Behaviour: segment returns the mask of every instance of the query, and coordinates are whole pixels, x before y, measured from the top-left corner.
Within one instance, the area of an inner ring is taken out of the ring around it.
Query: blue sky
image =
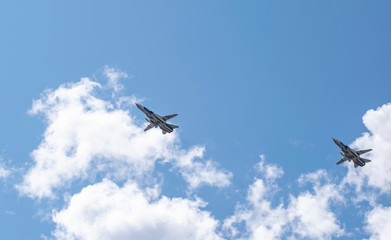
[[[389,25],[391,4],[385,1],[354,1],[201,1],[193,2],[171,1],[39,1],[1,1],[0,6],[0,80],[0,133],[0,237],[8,239],[147,239],[157,235],[172,239],[239,239],[384,239],[391,224],[391,207],[389,202],[391,183],[387,177],[391,172],[390,150],[391,118],[390,102],[391,72],[388,64],[391,54]],[[161,136],[159,131],[142,132],[145,117],[132,103],[136,100],[162,115],[179,113],[171,122],[180,126],[173,134]],[[357,148],[374,148],[368,157],[374,161],[363,168],[354,169],[349,164],[336,166],[340,156],[331,136]],[[102,208],[93,209],[95,216],[108,219],[106,209],[126,209],[127,217],[116,216],[124,225],[110,224],[89,218],[78,206],[91,201],[92,196],[100,196]],[[142,198],[145,204],[138,208],[148,210],[151,217],[148,221],[128,207],[136,204]],[[181,215],[194,222],[197,227],[176,225]],[[309,218],[306,206],[315,204],[313,218]],[[165,235],[171,228],[185,230],[177,235]],[[130,200],[129,206],[115,201],[114,196]],[[136,231],[130,220],[140,221],[140,232]],[[117,91],[109,81],[116,82],[121,89]],[[78,229],[71,223],[76,222],[84,229]],[[50,96],[56,96],[58,101],[50,102]],[[88,147],[93,142],[96,149]]]

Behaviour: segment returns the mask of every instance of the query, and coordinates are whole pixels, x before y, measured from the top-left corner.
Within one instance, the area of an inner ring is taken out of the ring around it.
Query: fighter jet
[[[336,139],[333,138],[333,141],[341,148],[342,152],[340,153],[343,157],[339,162],[338,160],[337,165],[342,163],[348,160],[349,162],[352,161],[354,162],[354,166],[356,169],[359,165],[361,167],[365,166],[366,163],[371,162],[371,160],[360,157],[360,155],[368,152],[372,150],[373,149],[359,150],[357,151],[352,149],[345,145],[340,141]]]
[[[159,127],[162,131],[163,134],[170,133],[174,130],[172,129],[178,128],[179,126],[171,124],[166,123],[166,121],[178,115],[178,114],[167,115],[165,116],[161,116],[151,111],[145,107],[141,105],[136,103],[136,105],[139,109],[145,113],[148,118],[145,119],[150,123],[144,130],[144,131],[148,131],[150,129],[154,127],[156,128]]]

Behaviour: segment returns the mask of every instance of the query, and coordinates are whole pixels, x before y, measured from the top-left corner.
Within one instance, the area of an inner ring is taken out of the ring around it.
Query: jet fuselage
[[[161,129],[163,133],[164,134],[168,132],[169,133],[173,132],[173,127],[178,127],[174,125],[167,124],[165,119],[163,119],[163,117],[157,114],[145,107],[141,105],[136,103],[136,105],[139,109],[145,113],[148,118],[145,119],[150,123],[150,127],[145,129],[145,131],[149,130],[152,127],[158,128],[157,127],[161,128]],[[164,117],[172,117],[177,115],[175,113],[174,115],[166,116]]]
[[[355,165],[355,167],[357,166],[361,166],[361,167],[365,166],[365,161],[361,158],[357,152],[344,144],[340,141],[336,139],[333,138],[333,141],[339,146],[342,151],[341,155],[349,161],[353,161]]]

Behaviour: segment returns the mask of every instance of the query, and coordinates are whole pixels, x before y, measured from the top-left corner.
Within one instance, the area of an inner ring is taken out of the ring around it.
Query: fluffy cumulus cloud
[[[372,160],[366,167],[358,168],[354,168],[348,164],[348,173],[343,181],[343,185],[348,184],[354,186],[359,204],[365,200],[369,202],[372,207],[365,215],[365,229],[370,235],[370,239],[388,239],[391,234],[391,208],[382,206],[380,197],[384,195],[388,196],[391,192],[391,128],[391,102],[375,109],[370,109],[363,117],[363,122],[369,131],[364,133],[351,144],[352,148],[363,149],[372,148],[372,151],[363,156]]]
[[[201,186],[227,187],[231,184],[232,173],[223,169],[211,159],[204,159],[205,147],[197,145],[183,150],[177,131],[164,135],[157,128],[144,132],[144,127],[137,124],[133,113],[135,97],[120,96],[121,78],[126,78],[127,74],[115,68],[105,67],[103,73],[108,83],[104,84],[83,77],[79,82],[63,84],[54,90],[46,90],[39,99],[35,100],[29,114],[43,116],[46,126],[41,142],[31,154],[33,164],[24,174],[22,182],[17,185],[19,192],[34,199],[55,198],[68,191],[74,182],[86,184],[81,191],[69,197],[63,208],[53,211],[52,218],[56,226],[51,235],[57,239],[244,239],[329,239],[350,236],[334,212],[334,206],[347,206],[346,202],[360,196],[354,203],[370,199],[362,196],[371,196],[369,212],[363,211],[365,230],[372,239],[387,239],[391,234],[391,209],[378,203],[378,197],[391,192],[391,103],[374,110],[367,111],[362,120],[369,131],[354,141],[352,147],[363,149],[373,148],[365,157],[373,160],[368,167],[354,168],[348,163],[347,175],[340,181],[332,180],[324,169],[301,175],[297,181],[300,191],[276,202],[275,197],[281,190],[277,182],[285,173],[279,165],[267,163],[264,155],[260,156],[261,160],[255,167],[259,175],[248,188],[245,201],[237,204],[231,215],[221,222],[215,219],[211,212],[205,211],[206,202],[197,197],[195,190]],[[182,175],[192,193],[191,198],[167,197],[160,190],[160,186],[155,179],[155,166],[160,163],[171,164],[171,169]],[[11,172],[0,165],[0,178],[6,178]]]
[[[290,195],[287,207],[282,202],[277,206],[272,205],[273,194],[279,189],[275,182],[277,178],[282,176],[283,172],[278,166],[265,163],[263,154],[261,162],[257,165],[262,174],[262,178],[256,178],[253,184],[249,186],[247,194],[247,203],[238,205],[234,215],[226,219],[224,223],[225,230],[229,232],[233,238],[248,239],[279,239],[291,237],[300,239],[304,238],[315,239],[329,239],[343,235],[344,231],[341,227],[335,215],[331,210],[331,203],[336,202],[344,201],[337,188],[337,186],[330,182],[324,170],[302,176],[299,180],[300,184],[312,183],[313,187],[312,191],[306,191],[301,193],[297,196]],[[245,226],[245,230],[241,232],[237,228],[243,222]]]
[[[292,221],[291,225],[293,233],[301,237],[299,238],[306,237],[312,239],[330,239],[334,236],[338,237],[344,234],[344,230],[340,228],[336,215],[331,211],[331,204],[335,202],[343,202],[344,199],[339,188],[336,184],[330,182],[328,178],[327,173],[323,170],[318,170],[316,172],[301,176],[299,180],[301,184],[309,182],[313,184],[313,193],[308,191],[301,193],[296,197],[290,196],[290,204],[288,208],[288,213],[291,217]],[[326,181],[326,183],[322,183],[322,179]]]
[[[391,235],[391,207],[384,207],[380,205],[374,208],[374,209],[367,213],[366,217],[366,221],[367,225],[366,228],[367,232],[371,233],[371,235],[370,239],[376,240],[389,239]]]
[[[349,185],[354,187],[352,201],[358,206],[362,205],[366,201],[370,204],[371,208],[365,213],[365,219],[364,223],[366,232],[369,233],[370,239],[389,239],[391,226],[391,212],[390,207],[385,207],[381,204],[383,195],[389,196],[391,192],[391,161],[391,102],[375,109],[368,110],[363,117],[363,122],[369,132],[364,133],[351,144],[351,147],[357,149],[374,149],[370,152],[366,153],[363,157],[373,160],[364,167],[354,168],[352,164],[345,164],[348,168],[348,172],[340,184],[341,188],[349,189]]]
[[[359,190],[363,185],[373,187],[384,193],[390,193],[391,189],[391,109],[391,103],[382,106],[376,109],[367,111],[363,118],[363,122],[369,131],[364,134],[353,142],[352,147],[362,149],[372,148],[373,150],[362,157],[371,159],[372,163],[368,163],[368,167],[356,168],[356,169],[349,165],[349,170],[345,181],[353,185],[356,185]]]
[[[181,240],[185,239],[204,240],[213,240],[223,239],[216,233],[216,229],[218,222],[207,212],[199,209],[206,204],[198,199],[192,200],[180,198],[176,198],[158,197],[158,191],[155,189],[141,189],[134,183],[128,182],[122,187],[118,186],[110,180],[104,180],[103,182],[88,186],[71,198],[67,207],[60,211],[54,213],[53,221],[58,225],[53,234],[57,239],[80,239],[84,240],[107,239],[119,240],[124,239],[138,239],[153,240],[157,239],[168,240]]]
[[[64,84],[55,90],[48,90],[43,93],[40,99],[34,101],[29,114],[35,115],[39,114],[43,116],[47,124],[41,144],[31,153],[34,164],[25,175],[22,183],[17,186],[20,192],[34,198],[55,197],[55,190],[70,186],[72,182],[78,179],[87,179],[97,173],[103,174],[107,177],[125,180],[131,178],[139,179],[148,176],[152,171],[159,160],[172,163],[174,168],[178,168],[189,183],[191,188],[195,188],[203,184],[222,187],[230,184],[231,173],[219,170],[213,162],[200,160],[195,162],[194,157],[202,158],[202,147],[195,147],[189,151],[181,149],[178,135],[175,133],[163,135],[156,128],[144,133],[143,127],[136,124],[130,110],[122,109],[120,104],[111,104],[118,99],[106,100],[99,98],[98,92],[103,90],[101,84],[84,77],[79,82]],[[109,84],[119,87],[118,79],[124,75],[113,69],[107,67],[105,71]]]

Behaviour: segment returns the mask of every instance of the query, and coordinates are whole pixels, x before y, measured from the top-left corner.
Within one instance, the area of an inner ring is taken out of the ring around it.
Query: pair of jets
[[[168,115],[164,116],[160,116],[147,108],[141,105],[136,103],[136,105],[141,111],[145,113],[148,118],[145,119],[150,123],[143,131],[147,131],[150,129],[155,127],[155,128],[159,127],[162,131],[163,134],[169,133],[173,132],[174,129],[179,127],[177,125],[169,124],[166,121],[178,115],[176,114]],[[342,142],[338,140],[333,138],[333,140],[340,148],[342,151],[340,154],[344,157],[336,164],[340,164],[346,161],[353,161],[355,169],[357,166],[363,167],[367,162],[371,162],[371,160],[360,157],[360,155],[368,152],[373,149],[360,150],[356,151],[343,144]]]

